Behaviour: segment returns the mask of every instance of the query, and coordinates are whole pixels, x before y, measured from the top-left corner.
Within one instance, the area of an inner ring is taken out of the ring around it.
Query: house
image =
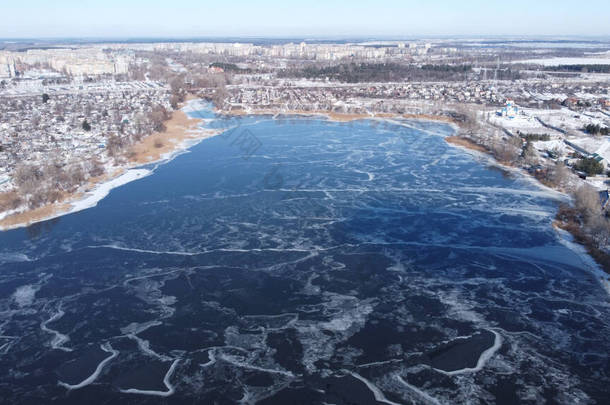
[[[510,119],[512,119],[516,117],[518,113],[518,107],[515,105],[513,100],[507,98],[505,106],[501,109],[502,110],[497,111],[497,115],[503,117],[507,117]]]
[[[562,105],[569,108],[570,107],[574,107],[578,105],[579,105],[580,101],[578,98],[572,97],[567,97],[562,103]]]
[[[220,67],[216,66],[212,66],[208,68],[208,73],[217,74],[224,73],[224,69]]]

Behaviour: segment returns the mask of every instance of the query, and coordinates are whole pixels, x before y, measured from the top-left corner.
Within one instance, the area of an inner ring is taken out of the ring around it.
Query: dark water
[[[0,402],[17,404],[148,403],[226,404],[241,403],[282,404],[427,404],[604,403],[610,395],[610,327],[608,297],[579,256],[568,249],[550,225],[560,197],[538,189],[528,181],[487,168],[485,163],[445,144],[442,137],[452,132],[446,125],[408,122],[382,123],[370,121],[337,124],[311,119],[274,119],[257,117],[211,125],[240,125],[235,131],[205,141],[155,171],[153,175],[116,189],[96,207],[33,228],[0,233]]]

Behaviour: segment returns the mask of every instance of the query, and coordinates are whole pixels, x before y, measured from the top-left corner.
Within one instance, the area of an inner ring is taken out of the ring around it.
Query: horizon
[[[500,44],[509,43],[562,43],[569,44],[592,43],[604,44],[610,42],[610,35],[564,35],[560,36],[550,35],[466,35],[392,36],[283,36],[244,35],[240,36],[160,36],[150,35],[148,36],[96,36],[36,37],[0,37],[0,44],[65,45],[82,45],[112,43],[232,43],[274,44],[306,42],[310,44],[323,43],[339,43],[350,44],[417,42],[429,41],[436,42],[449,42],[496,43]]]
[[[136,0],[125,2],[110,0],[101,6],[90,1],[61,0],[48,4],[39,0],[34,0],[25,4],[11,4],[4,6],[5,23],[0,29],[0,39],[40,39],[93,38],[100,39],[123,38],[195,38],[218,37],[245,38],[313,38],[398,38],[489,37],[610,37],[610,28],[606,21],[610,11],[610,4],[596,0],[588,3],[586,8],[581,8],[573,2],[544,0],[533,4],[522,0],[499,4],[476,0],[465,3],[457,3],[441,0],[431,2],[386,0],[371,6],[362,1],[335,0],[306,6],[296,1],[280,2],[276,0],[265,0],[254,5],[241,0],[224,5],[207,2],[203,3],[187,0],[169,4],[158,0],[147,2]]]

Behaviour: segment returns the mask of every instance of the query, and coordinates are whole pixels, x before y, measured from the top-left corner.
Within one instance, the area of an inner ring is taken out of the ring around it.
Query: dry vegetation
[[[16,191],[9,191],[11,192],[0,193],[0,212],[11,210],[18,208],[22,203],[21,199]]]
[[[600,208],[597,192],[589,187],[583,186],[574,194],[575,206],[562,205],[557,214],[555,225],[567,231],[572,234],[576,242],[584,246],[588,252],[603,269],[610,274],[610,254],[607,253],[606,247],[610,238],[610,222]]]
[[[63,165],[53,160],[42,165],[29,163],[23,163],[16,168],[14,179],[17,189],[12,193],[8,193],[9,208],[14,209],[25,203],[29,209],[34,209],[48,204],[52,204],[64,200],[66,195],[73,192],[90,178],[102,174],[104,170],[100,162],[96,160],[79,163]]]

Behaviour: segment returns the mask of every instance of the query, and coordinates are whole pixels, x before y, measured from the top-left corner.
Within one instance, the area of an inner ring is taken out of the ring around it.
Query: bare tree
[[[172,94],[176,95],[183,94],[185,91],[185,79],[184,75],[178,75],[170,79],[169,83],[171,91]]]
[[[159,132],[164,132],[166,129],[164,122],[170,118],[171,114],[162,106],[156,106],[149,115],[149,118],[152,124],[154,131]]]
[[[33,127],[36,128],[39,126],[41,120],[40,115],[36,114],[32,115],[32,116],[30,121]]]
[[[589,220],[588,226],[593,237],[598,246],[607,246],[610,241],[610,222],[605,216],[601,215],[597,215]]]
[[[109,156],[115,158],[119,157],[124,146],[124,142],[122,138],[115,134],[113,134],[107,137],[106,147]]]
[[[224,86],[223,86],[216,88],[216,89],[212,97],[212,101],[215,105],[217,108],[221,109],[224,107],[225,101],[228,98],[229,94]]]
[[[524,161],[527,165],[534,165],[538,164],[539,160],[538,154],[532,143],[533,142],[528,142],[523,150],[522,156]]]
[[[69,178],[69,184],[71,188],[77,187],[85,181],[86,177],[83,167],[79,164],[74,164],[67,168],[66,174]]]
[[[601,215],[601,206],[598,192],[592,187],[587,185],[583,185],[576,190],[573,196],[575,206],[587,222],[588,223],[593,221]]]
[[[180,95],[176,94],[173,94],[170,98],[170,103],[171,107],[175,110],[178,109],[180,103],[184,101],[184,97]]]
[[[558,162],[555,166],[551,171],[550,180],[554,185],[559,186],[564,186],[569,178],[570,174],[570,171],[563,162]]]
[[[30,194],[37,189],[38,186],[43,179],[43,174],[39,167],[34,165],[28,164],[20,164],[16,169],[14,179],[16,185],[20,191],[22,195]]]
[[[90,166],[88,172],[89,172],[89,176],[96,177],[101,176],[105,171],[103,164],[96,158],[94,158],[94,159],[90,161]]]
[[[494,155],[501,163],[512,164],[519,158],[520,150],[513,145],[501,139],[497,139],[497,140],[491,143],[491,149]]]

